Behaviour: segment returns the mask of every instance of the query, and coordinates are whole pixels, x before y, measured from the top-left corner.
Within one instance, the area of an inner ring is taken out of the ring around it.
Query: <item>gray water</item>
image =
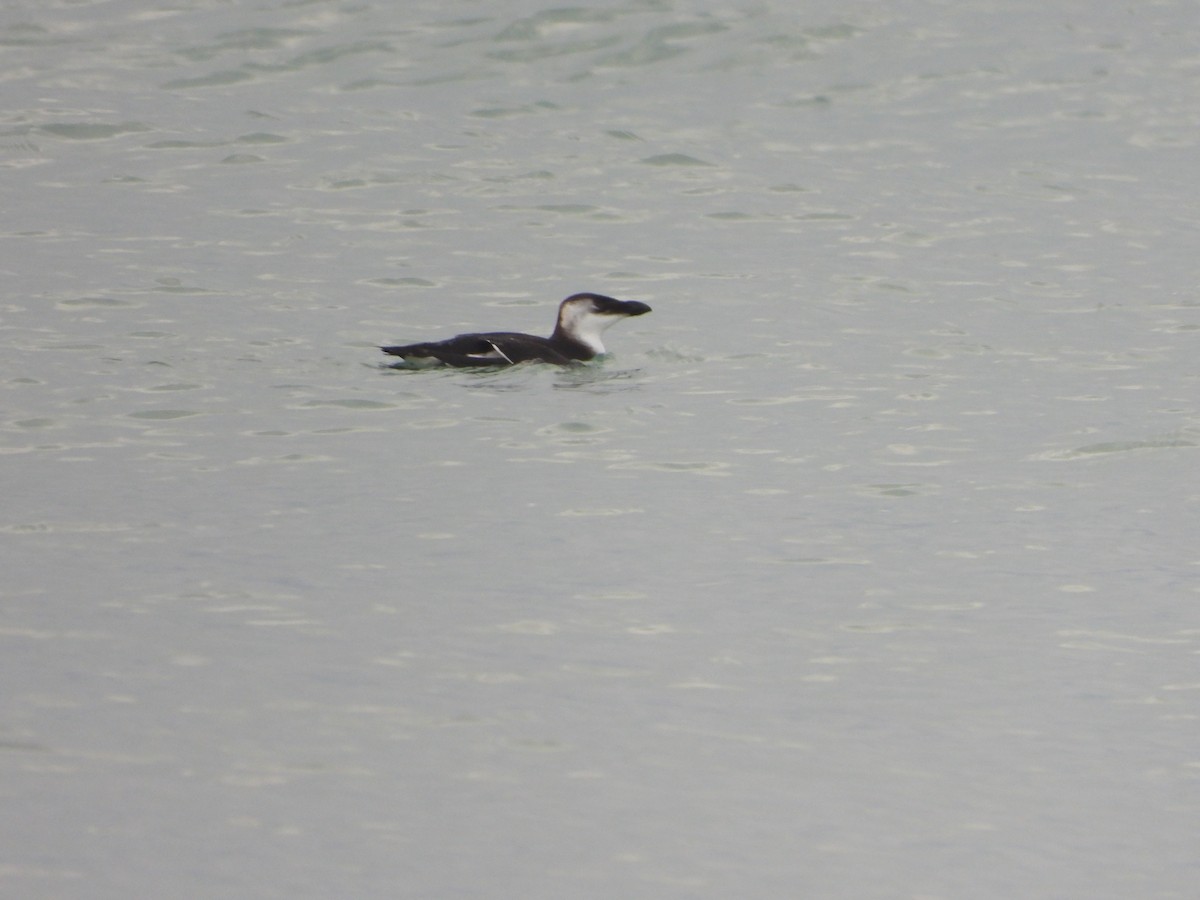
[[[0,178],[3,503],[0,518],[0,894],[16,898],[1046,898],[1197,898],[1200,882],[1199,455],[1200,16],[1194,4],[1000,0],[803,3],[627,0],[566,7],[530,1],[380,2],[8,3],[0,15]],[[581,289],[649,302],[655,310],[608,332],[609,358],[586,368],[414,373],[383,368],[376,345],[483,329],[548,330],[559,299]]]

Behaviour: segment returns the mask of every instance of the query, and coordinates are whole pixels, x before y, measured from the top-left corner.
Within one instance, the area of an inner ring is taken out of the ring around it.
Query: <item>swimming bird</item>
[[[621,319],[651,312],[651,306],[638,301],[622,301],[595,293],[579,293],[568,297],[560,304],[555,329],[548,338],[513,332],[467,333],[441,341],[381,347],[384,353],[402,357],[407,364],[415,361],[459,367],[502,366],[531,361],[536,361],[564,365],[588,360],[606,352],[600,336],[606,329]]]

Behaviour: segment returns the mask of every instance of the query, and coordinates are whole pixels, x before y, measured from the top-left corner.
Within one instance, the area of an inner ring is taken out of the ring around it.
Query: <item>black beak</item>
[[[621,303],[622,308],[621,311],[628,316],[636,316],[651,312],[652,310],[648,304],[637,301],[625,301]]]

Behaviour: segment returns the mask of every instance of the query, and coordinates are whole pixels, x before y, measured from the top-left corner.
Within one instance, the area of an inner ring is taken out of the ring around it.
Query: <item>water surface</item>
[[[748,3],[660,0],[574,6],[454,3],[46,4],[11,11],[0,30],[7,70],[0,136],[4,471],[0,765],[0,886],[16,897],[505,897],[1186,898],[1198,882],[1197,488],[1197,22],[1191,5],[1170,1],[1130,9],[1077,2]],[[655,311],[608,332],[609,358],[589,368],[413,373],[382,368],[376,345],[480,329],[548,330],[559,299],[581,289],[650,302]]]

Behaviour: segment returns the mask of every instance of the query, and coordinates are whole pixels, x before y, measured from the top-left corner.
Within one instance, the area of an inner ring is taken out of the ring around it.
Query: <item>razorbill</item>
[[[382,352],[404,358],[406,363],[438,363],[455,367],[502,366],[531,361],[536,361],[564,365],[591,359],[606,352],[601,339],[602,332],[621,319],[651,312],[651,306],[637,301],[623,301],[593,293],[579,293],[566,298],[560,305],[555,329],[549,338],[513,332],[472,333],[459,335],[442,341],[381,347]]]

